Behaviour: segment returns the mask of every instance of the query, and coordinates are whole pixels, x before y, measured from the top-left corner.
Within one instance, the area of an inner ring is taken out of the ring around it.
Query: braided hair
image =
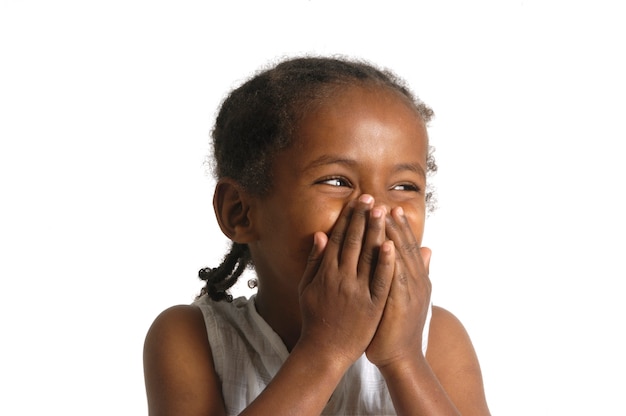
[[[283,61],[272,67],[262,70],[242,85],[231,92],[222,103],[212,132],[213,146],[213,170],[217,179],[228,177],[238,182],[246,191],[255,196],[264,196],[270,192],[272,184],[271,169],[274,156],[280,151],[288,147],[293,140],[294,132],[300,119],[312,108],[330,97],[339,89],[354,85],[371,85],[391,89],[408,99],[424,122],[428,124],[434,112],[411,93],[403,81],[388,70],[379,69],[366,62],[332,57],[300,57]],[[207,294],[211,299],[233,301],[228,291],[252,261],[248,245],[232,242],[231,249],[217,268],[204,268],[199,271],[199,278],[207,282],[199,296]],[[430,148],[427,163],[428,173],[434,173],[437,168]],[[425,198],[430,211],[434,206],[433,192],[429,190]]]

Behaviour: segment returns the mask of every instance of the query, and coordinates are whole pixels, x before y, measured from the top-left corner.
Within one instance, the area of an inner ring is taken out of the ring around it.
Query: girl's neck
[[[294,298],[285,294],[278,296],[272,294],[276,292],[268,291],[264,291],[260,285],[256,297],[256,309],[259,314],[280,337],[289,352],[291,351],[300,338],[301,328],[301,319],[299,303],[289,300]]]

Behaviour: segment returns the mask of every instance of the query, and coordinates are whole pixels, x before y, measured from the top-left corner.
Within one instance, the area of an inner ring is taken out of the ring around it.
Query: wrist
[[[431,373],[432,371],[423,354],[417,353],[399,357],[377,364],[377,367],[385,379],[390,378],[403,378],[409,375],[414,376],[421,373]]]
[[[309,363],[316,371],[321,371],[331,376],[338,376],[338,381],[347,370],[358,358],[358,356],[354,357],[346,351],[331,344],[301,338],[296,344],[290,353],[290,357],[297,358]]]

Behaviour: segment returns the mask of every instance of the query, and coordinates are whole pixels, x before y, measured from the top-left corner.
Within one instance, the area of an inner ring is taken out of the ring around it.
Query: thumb
[[[429,268],[432,252],[430,248],[426,247],[421,247],[420,250],[420,254],[422,258],[424,266],[426,270],[427,274],[429,274]]]

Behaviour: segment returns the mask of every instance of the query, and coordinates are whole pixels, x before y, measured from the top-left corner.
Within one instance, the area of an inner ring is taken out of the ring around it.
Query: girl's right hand
[[[345,359],[344,365],[349,366],[364,353],[375,334],[385,306],[393,278],[395,255],[392,241],[385,241],[385,208],[373,206],[373,196],[361,195],[358,199],[350,202],[342,211],[329,237],[323,232],[315,232],[313,247],[299,288],[302,319],[302,330],[298,345],[309,343],[317,352],[326,353],[337,359]]]

